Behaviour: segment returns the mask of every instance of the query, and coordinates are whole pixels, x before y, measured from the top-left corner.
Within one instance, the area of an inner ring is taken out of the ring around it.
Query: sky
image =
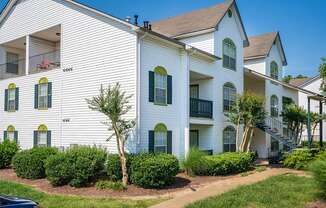
[[[237,0],[238,7],[247,33],[249,37],[255,35],[273,31],[279,31],[281,36],[288,63],[284,70],[284,75],[296,75],[301,74],[309,76],[317,75],[321,57],[326,57],[326,11],[325,13],[326,4],[326,0]],[[211,6],[223,2],[223,0],[166,0],[162,1],[148,0],[78,0],[78,1],[118,17],[123,18],[137,14],[140,16],[140,21],[145,20],[153,21],[162,19],[194,10]],[[0,0],[0,10],[5,6],[7,0]]]

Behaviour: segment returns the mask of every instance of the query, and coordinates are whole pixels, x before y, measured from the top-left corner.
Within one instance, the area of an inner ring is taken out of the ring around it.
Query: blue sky
[[[288,65],[285,69],[285,74],[290,74],[294,75],[301,74],[312,76],[318,74],[318,67],[320,63],[320,58],[326,55],[326,11],[325,13],[326,4],[325,0],[253,0],[238,0],[237,2],[248,36],[259,34],[272,31],[280,31],[283,43],[288,61]],[[81,2],[109,13],[115,16],[122,18],[136,14],[140,15],[141,19],[153,21],[176,15],[193,10],[210,6],[224,1],[222,0],[168,0],[160,1],[138,0],[78,0]],[[6,4],[6,0],[0,0],[0,10]]]

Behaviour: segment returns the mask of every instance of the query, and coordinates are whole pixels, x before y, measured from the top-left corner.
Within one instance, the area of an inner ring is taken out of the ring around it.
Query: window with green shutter
[[[16,131],[14,126],[12,125],[10,125],[8,126],[6,131],[4,131],[4,135],[3,138],[4,140],[7,139],[11,141],[12,141],[18,142],[18,131]]]
[[[167,153],[171,154],[172,152],[172,131],[168,131],[166,125],[162,123],[160,123],[155,126],[154,131],[149,131],[149,152],[160,153]]]
[[[149,73],[149,102],[153,102],[158,105],[163,105],[172,104],[172,76],[168,75],[166,70],[165,68],[161,66],[156,66],[153,72],[151,70]]]
[[[14,83],[12,83],[8,85],[8,89],[5,90],[5,105],[4,107],[5,111],[12,112],[14,112],[18,110],[19,94],[19,90]]]
[[[46,125],[42,124],[42,126],[41,124],[35,132],[34,130],[34,146],[37,147],[50,147],[51,145],[51,131],[49,131]]]
[[[52,107],[52,83],[48,81],[48,79],[44,77],[40,79],[38,84],[36,85],[34,90],[35,92],[35,105],[34,103],[35,109],[45,110]]]

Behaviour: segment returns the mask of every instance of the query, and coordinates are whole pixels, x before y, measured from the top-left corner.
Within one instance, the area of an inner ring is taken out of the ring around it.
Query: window
[[[4,107],[5,111],[13,112],[17,110],[18,110],[18,102],[19,90],[14,83],[12,83],[8,85],[8,89],[5,90],[5,105]]]
[[[236,150],[236,130],[231,126],[227,126],[223,131],[223,151],[226,152],[235,152]]]
[[[235,86],[231,83],[225,83],[223,87],[223,110],[224,112],[228,112],[232,110],[232,105],[233,107],[236,101],[236,90]]]
[[[39,126],[37,131],[34,131],[34,146],[37,147],[47,147],[51,146],[51,131],[48,130],[47,126],[46,126],[43,124]]]
[[[8,139],[8,140],[17,142],[18,138],[18,132],[16,131],[14,126],[10,125],[8,126],[6,131],[4,131],[4,136],[3,136],[4,138],[2,139]]]
[[[199,99],[199,85],[191,85],[190,88],[190,97],[193,98]]]
[[[278,80],[279,73],[278,68],[278,66],[276,62],[274,61],[272,61],[270,65],[270,75],[273,79]]]
[[[7,73],[18,74],[19,60],[19,55],[17,54],[8,52],[6,55],[6,60],[7,58],[6,63],[7,63],[6,66],[6,71]]]
[[[271,107],[270,105],[271,116],[274,117],[278,117],[278,99],[276,95],[272,95],[270,101],[270,103]]]
[[[236,70],[236,47],[234,43],[231,39],[227,38],[223,40],[223,67],[226,68],[233,70]]]
[[[190,130],[189,140],[190,148],[195,147],[197,147],[198,149],[199,145],[199,130]]]
[[[44,77],[39,80],[39,84],[35,85],[35,109],[46,109],[51,108],[52,104],[52,83],[47,81],[49,80],[48,79]]]
[[[167,75],[166,70],[162,67],[156,67],[154,71],[155,73],[155,101],[153,101],[157,104],[167,104]]]
[[[154,135],[154,152],[157,153],[167,153],[167,129],[165,125],[163,124],[157,124],[154,130],[155,134]]]

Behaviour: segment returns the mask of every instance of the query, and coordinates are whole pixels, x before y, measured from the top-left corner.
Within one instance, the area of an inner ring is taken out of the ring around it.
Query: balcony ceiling
[[[25,37],[24,37],[22,38],[21,38],[8,42],[4,44],[3,45],[7,47],[15,48],[25,50]]]
[[[192,71],[190,71],[190,81],[205,80],[214,78],[211,76],[207,75]]]
[[[37,32],[31,35],[34,37],[35,37],[50,41],[55,42],[61,41],[60,40],[60,35],[58,37],[58,33],[60,34],[61,32],[61,27],[59,26],[56,26],[49,28],[45,30],[39,31],[41,32]]]

